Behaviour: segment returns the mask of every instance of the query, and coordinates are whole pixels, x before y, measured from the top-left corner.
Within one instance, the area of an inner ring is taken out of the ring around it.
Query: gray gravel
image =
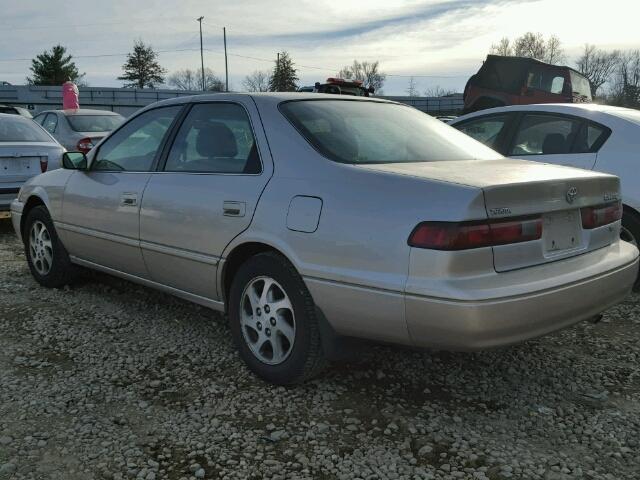
[[[507,479],[638,478],[640,470],[640,296],[634,294],[625,303],[608,311],[600,324],[585,323],[537,341],[497,351],[472,354],[416,352],[386,347],[371,347],[357,362],[332,367],[316,381],[294,388],[275,387],[259,381],[246,370],[235,352],[225,320],[213,312],[127,282],[96,274],[71,289],[43,290],[30,277],[21,247],[11,233],[8,220],[0,221],[0,479],[192,479],[199,478],[258,479]]]

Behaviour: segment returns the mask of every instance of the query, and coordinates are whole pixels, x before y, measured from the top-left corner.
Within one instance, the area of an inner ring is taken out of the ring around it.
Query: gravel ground
[[[47,290],[38,286],[29,274],[22,251],[7,220],[0,220],[0,479],[181,479],[202,478],[257,479],[430,479],[501,479],[640,478],[640,295],[607,312],[600,324],[583,323],[554,335],[511,348],[475,354],[417,352],[386,347],[370,347],[356,362],[333,366],[315,381],[294,388],[272,387],[250,375],[234,350],[226,322],[218,314],[133,284],[96,273],[72,289]]]

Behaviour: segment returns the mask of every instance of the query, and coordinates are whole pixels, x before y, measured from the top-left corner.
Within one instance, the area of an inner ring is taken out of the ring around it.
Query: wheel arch
[[[225,305],[225,313],[228,309],[228,299],[231,286],[234,277],[241,265],[245,263],[250,258],[260,253],[267,252],[273,252],[278,254],[285,258],[295,267],[295,263],[280,249],[270,244],[260,241],[246,241],[233,246],[229,253],[225,258],[219,277],[219,281],[221,298]]]
[[[38,206],[43,206],[49,210],[49,208],[45,200],[40,196],[36,194],[31,194],[28,198],[24,205],[21,216],[20,221],[20,233],[24,239],[24,231],[27,217],[30,211],[34,208]]]

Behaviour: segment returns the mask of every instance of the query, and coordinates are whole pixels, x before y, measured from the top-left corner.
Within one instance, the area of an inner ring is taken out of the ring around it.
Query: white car
[[[79,109],[75,110],[54,110],[44,111],[35,116],[33,120],[40,125],[56,139],[62,146],[71,151],[80,151],[86,154],[104,137],[122,123],[124,117],[114,112],[101,110]]]
[[[625,240],[638,245],[640,237],[640,111],[631,109],[595,104],[542,104],[503,107],[484,110],[459,117],[449,124],[489,146],[503,155],[516,158],[563,165],[609,173],[620,177],[624,209],[621,236]]]
[[[61,166],[62,154],[66,151],[56,140],[41,127],[31,120],[20,115],[0,113],[0,211],[9,211],[10,204],[17,196],[20,189],[27,180],[44,172],[57,169]]]

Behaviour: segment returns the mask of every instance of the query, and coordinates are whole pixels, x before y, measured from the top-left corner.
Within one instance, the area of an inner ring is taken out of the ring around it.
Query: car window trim
[[[259,176],[263,174],[265,170],[254,125],[249,111],[245,105],[235,100],[212,100],[214,101],[193,102],[189,103],[181,116],[179,121],[172,130],[170,135],[167,140],[161,156],[158,160],[158,164],[154,173],[165,174],[182,174],[205,175],[222,175],[245,176]],[[238,105],[244,110],[249,122],[260,164],[260,173],[243,173],[221,172],[199,171],[165,171],[166,163],[171,150],[173,147],[176,137],[190,112],[196,106],[210,104],[233,104]]]
[[[597,153],[602,146],[606,141],[611,133],[611,129],[595,121],[574,115],[563,113],[546,111],[526,110],[521,110],[516,124],[513,130],[513,134],[509,141],[508,148],[505,149],[506,152],[505,156],[513,156],[512,152],[517,134],[524,119],[528,115],[549,116],[566,118],[566,119],[580,122],[580,130],[586,124],[590,123],[609,132],[597,149],[592,148],[589,152],[582,152],[578,153],[571,151],[562,155],[573,155],[589,153]],[[518,157],[529,157],[545,155],[551,155],[549,154],[538,153],[536,154],[519,154]],[[570,150],[573,150],[576,139],[574,139],[574,143],[572,143]]]
[[[175,125],[177,120],[185,109],[186,103],[177,103],[175,104],[161,105],[151,108],[142,110],[124,121],[106,137],[101,141],[92,158],[87,170],[89,171],[118,173],[150,173],[155,171],[160,155],[162,152],[167,140],[168,133],[171,132]],[[138,117],[152,111],[172,107],[179,107],[181,108],[172,121],[172,123],[165,133],[158,149],[148,170],[96,170],[93,167],[97,160],[100,150],[105,142],[121,129],[125,127],[129,123]]]

